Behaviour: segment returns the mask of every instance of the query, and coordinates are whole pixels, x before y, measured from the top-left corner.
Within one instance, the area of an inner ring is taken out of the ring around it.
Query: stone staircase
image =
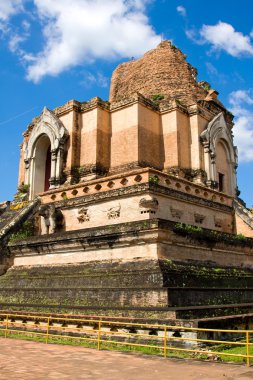
[[[35,198],[34,200],[30,202],[24,207],[20,209],[11,209],[11,208],[7,206],[5,210],[0,214],[0,242],[7,236],[17,230],[23,222],[29,218],[34,215],[34,213],[37,209],[40,203],[40,199],[39,198]]]
[[[240,203],[238,201],[234,200],[233,205],[236,213],[249,227],[253,229],[253,214],[245,207]]]
[[[8,203],[5,208],[1,208],[0,211],[0,234],[1,238],[4,236],[5,232],[5,226],[7,226],[11,221],[18,213],[17,211],[13,210],[10,209],[10,205]]]
[[[10,202],[5,202],[0,204],[0,275],[5,272],[8,267],[12,264],[9,252],[7,247],[8,241],[12,234],[16,233],[21,227],[23,223],[34,215],[40,204],[40,198],[36,198],[31,202],[30,202],[22,208],[12,209]]]

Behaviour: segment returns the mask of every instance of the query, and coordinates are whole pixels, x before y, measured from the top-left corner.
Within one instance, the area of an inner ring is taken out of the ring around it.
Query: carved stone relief
[[[120,217],[121,206],[119,204],[118,206],[112,207],[108,209],[107,214],[108,219],[116,219]]]
[[[171,207],[170,208],[171,216],[174,218],[178,219],[179,220],[180,220],[183,214],[183,211],[182,210]]]
[[[140,210],[141,214],[149,213],[151,214],[155,214],[158,209],[159,204],[158,200],[154,197],[149,196],[145,198],[142,198],[139,203]]]
[[[54,204],[51,204],[47,205],[41,205],[38,212],[39,216],[42,216],[42,220],[45,233],[47,234],[51,234],[56,232],[62,229],[64,224],[64,219],[63,215],[61,211],[56,209]]]
[[[215,227],[220,228],[222,228],[223,222],[224,221],[220,218],[214,217],[214,221]]]
[[[205,216],[198,213],[194,213],[195,224],[196,223],[202,224],[205,218]]]
[[[90,221],[90,216],[88,210],[89,209],[84,207],[82,208],[78,211],[78,215],[77,218],[80,224],[81,223],[82,223]]]

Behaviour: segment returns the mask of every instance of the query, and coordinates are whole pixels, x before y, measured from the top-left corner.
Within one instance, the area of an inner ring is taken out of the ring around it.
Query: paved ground
[[[78,347],[47,344],[18,340],[0,338],[0,380],[55,380],[53,379],[61,380],[67,379],[76,380],[82,379],[103,380],[165,380],[232,380],[236,379],[243,380],[253,379],[253,368],[248,368],[244,366],[181,360],[164,359],[157,357],[142,356],[135,354],[129,354],[116,352],[100,351]]]

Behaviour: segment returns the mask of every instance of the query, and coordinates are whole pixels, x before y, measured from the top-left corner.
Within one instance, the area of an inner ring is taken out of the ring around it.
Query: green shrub
[[[253,238],[248,238],[241,234],[235,235],[237,234],[231,234],[212,230],[204,229],[200,227],[182,223],[176,223],[173,230],[174,232],[184,236],[188,236],[200,240],[210,242],[218,242],[232,244],[247,245],[245,246],[253,247]]]
[[[34,235],[34,223],[31,221],[27,221],[25,222],[24,222],[19,231],[15,233],[10,236],[9,243],[17,241],[20,241]]]
[[[160,94],[155,94],[153,95],[152,96],[152,100],[156,102],[159,101],[163,100],[164,99],[164,95]]]
[[[150,176],[149,179],[149,183],[156,184],[156,186],[159,182],[159,178],[156,176]]]

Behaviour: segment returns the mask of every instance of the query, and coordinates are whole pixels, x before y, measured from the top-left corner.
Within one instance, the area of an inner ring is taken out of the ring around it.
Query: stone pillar
[[[25,162],[25,178],[24,182],[26,185],[30,185],[30,159],[26,159],[24,160]]]
[[[205,169],[207,176],[207,186],[210,187],[211,187],[211,183],[212,173],[211,175],[212,169],[212,165],[210,159],[210,149],[209,144],[210,143],[207,142],[203,143],[204,149],[204,161]]]
[[[28,171],[28,183],[30,186],[29,200],[33,199],[34,195],[34,172],[35,158],[34,156],[29,159],[30,163]]]
[[[217,175],[216,162],[216,154],[214,152],[210,151],[211,167],[211,180],[212,182],[211,187],[217,187],[218,181]]]
[[[50,185],[50,189],[52,189],[56,187],[56,173],[57,155],[57,151],[58,150],[54,149],[52,150],[51,151],[51,168]]]

